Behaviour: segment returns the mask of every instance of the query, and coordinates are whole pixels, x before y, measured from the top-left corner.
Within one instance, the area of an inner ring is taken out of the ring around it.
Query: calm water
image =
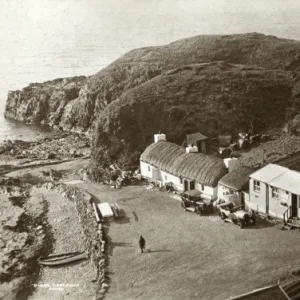
[[[1,4],[0,37],[0,140],[16,138],[33,139],[44,134],[40,128],[32,126],[25,126],[19,123],[4,121],[3,113],[8,90],[20,89],[31,82],[39,82],[60,77],[83,75],[90,75],[98,71],[118,57],[131,49],[144,46],[165,44],[178,39],[199,34],[223,34],[253,32],[258,32],[300,40],[300,2],[296,0],[279,1],[275,0],[255,0],[251,1],[237,0],[212,0],[208,1],[190,0],[130,0],[126,1],[116,0],[11,0],[2,0]]]

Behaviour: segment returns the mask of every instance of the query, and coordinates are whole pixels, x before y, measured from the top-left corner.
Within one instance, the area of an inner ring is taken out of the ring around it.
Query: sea
[[[189,0],[40,0],[2,0],[1,5],[0,36],[0,140],[15,139],[32,140],[46,136],[50,133],[46,128],[4,119],[3,115],[8,91],[20,89],[33,82],[41,82],[56,78],[94,74],[125,53],[134,48],[167,44],[175,40],[201,34],[228,34],[252,32],[258,32],[275,36],[300,40],[300,2],[296,0],[279,1],[271,0],[255,0],[251,1],[237,0],[213,0],[207,1]]]

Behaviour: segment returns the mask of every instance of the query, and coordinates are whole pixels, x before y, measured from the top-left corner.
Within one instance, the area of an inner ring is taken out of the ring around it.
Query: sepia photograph
[[[300,300],[300,1],[294,0],[0,0],[0,300],[235,300]]]

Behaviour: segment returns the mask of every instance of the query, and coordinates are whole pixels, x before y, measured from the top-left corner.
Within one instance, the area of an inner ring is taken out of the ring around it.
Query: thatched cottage
[[[221,178],[218,183],[218,198],[221,202],[222,200],[227,201],[233,201],[237,205],[244,205],[244,195],[243,191],[248,191],[249,187],[249,178],[250,174],[254,173],[255,169],[242,166],[240,166],[235,169]]]
[[[182,147],[173,143],[167,142],[165,139],[165,135],[155,135],[154,140],[156,141],[147,147],[140,157],[140,170],[143,177],[151,180],[161,186],[172,185],[175,189],[180,191],[193,190],[199,190],[202,194],[208,198],[213,199],[217,199],[217,189],[218,181],[227,173],[227,169],[222,159],[217,157],[197,152],[197,147],[193,147],[189,146],[185,149]]]

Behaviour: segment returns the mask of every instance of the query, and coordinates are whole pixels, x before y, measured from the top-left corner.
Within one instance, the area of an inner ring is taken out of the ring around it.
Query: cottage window
[[[229,191],[227,187],[224,187],[223,190],[223,196],[230,194],[229,193]]]
[[[167,175],[164,176],[164,177],[167,182]]]
[[[254,180],[254,191],[256,192],[260,192],[260,182],[256,180]]]
[[[272,187],[272,198],[278,198],[279,196],[279,192],[278,188],[274,187]]]
[[[148,165],[148,172],[152,171],[151,170],[150,165]]]
[[[223,195],[225,196],[226,195],[230,195],[234,194],[234,190],[230,188],[226,187],[224,187],[223,190]]]
[[[205,187],[204,188],[204,184],[201,184],[201,191],[204,191]]]

